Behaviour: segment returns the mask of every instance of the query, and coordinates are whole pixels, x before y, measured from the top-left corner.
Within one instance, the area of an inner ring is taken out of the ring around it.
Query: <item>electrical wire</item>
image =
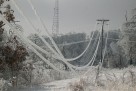
[[[63,54],[61,52],[53,39],[49,33],[45,25],[40,17],[37,12],[36,9],[32,3],[31,0],[27,0],[31,6],[31,7],[39,21],[43,26],[46,31],[46,33],[47,33],[49,38],[57,51],[63,59],[65,59],[65,61],[73,61],[79,58],[85,53],[88,48],[90,44],[89,42],[89,44],[83,53],[82,52],[80,56],[79,54],[79,56],[74,58],[68,59],[64,58]],[[97,23],[96,22],[96,24],[97,24]]]
[[[77,67],[65,62],[64,60],[66,59],[61,58],[62,61],[68,65],[70,65],[69,68],[73,69],[70,67],[77,68],[83,68],[81,67]],[[16,4],[16,6],[17,6],[17,5]],[[27,18],[26,17],[26,19],[27,19]]]
[[[55,70],[62,73],[65,73],[65,71],[63,71],[57,68],[45,58],[36,50],[35,51],[35,47],[34,49],[33,47],[29,45],[29,46],[32,50],[33,52],[37,54],[37,56],[38,56],[51,67]],[[15,27],[10,24],[0,13],[0,16],[5,24],[7,24],[12,30],[16,30],[17,36],[20,38],[25,42],[28,42],[24,39],[26,38],[23,38],[23,36],[20,37],[20,35],[17,31]]]

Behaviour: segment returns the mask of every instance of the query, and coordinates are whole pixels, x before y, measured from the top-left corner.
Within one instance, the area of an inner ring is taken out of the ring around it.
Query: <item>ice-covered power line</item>
[[[120,41],[122,39],[112,38],[106,38],[109,40],[115,40]],[[127,42],[136,42],[136,41],[132,41],[128,40]]]
[[[12,1],[13,3],[16,7],[20,13],[25,19],[28,23],[29,24],[34,28],[34,31],[36,29],[30,21],[25,15],[23,11],[18,7],[17,3],[13,0]],[[38,38],[39,36],[42,40],[53,52],[54,53],[57,55],[55,51],[53,49],[42,37],[38,35]],[[72,70],[73,70],[71,66],[68,65],[70,64],[66,63],[68,62],[62,61],[67,64],[68,67]],[[48,52],[44,50],[45,54],[46,53]],[[58,54],[58,56],[59,56],[59,55]]]
[[[57,51],[63,59],[63,60],[68,61],[73,61],[77,59],[81,56],[83,55],[80,55],[79,57],[71,59],[65,59],[63,55],[59,49],[55,42],[49,33],[45,25],[40,17],[37,12],[31,1],[32,0],[27,0],[31,6],[32,10],[36,13],[35,14],[39,21],[42,25],[46,31],[48,35],[49,38]],[[84,54],[84,53],[83,52],[83,54]]]
[[[85,49],[80,55],[78,55],[77,57],[71,58],[70,59],[65,59],[66,61],[73,61],[78,59],[83,56],[88,49],[90,47],[92,39],[93,40],[93,37],[96,37],[94,36],[94,33],[96,29],[96,26],[97,26],[97,21],[95,27],[94,27],[94,32],[92,34],[91,38],[88,41],[89,42],[86,48]],[[72,45],[72,44],[82,43],[86,41],[72,42],[72,43],[67,43],[67,44],[57,44],[58,46]],[[87,41],[86,42],[87,42]]]
[[[81,70],[91,65],[94,61],[96,57],[100,43],[100,34],[98,34],[99,37],[98,42],[96,46],[96,48],[91,59],[86,65],[79,67],[75,68],[77,69],[80,69]]]
[[[59,54],[60,56],[64,58],[64,57],[58,47],[53,39],[50,34],[45,25],[43,21],[40,17],[39,14],[38,14],[36,9],[32,3],[32,1],[31,0],[27,0],[35,14],[40,23],[43,27],[45,31],[47,34],[47,35],[51,41],[53,45]]]
[[[64,59],[59,57],[60,56],[53,56],[53,55],[51,56],[55,59],[61,60],[65,63],[69,65],[70,65],[70,67],[77,69],[83,69],[87,67],[87,65],[88,67],[91,62],[90,60],[89,63],[83,66],[79,67],[73,65],[69,63],[66,63]],[[45,53],[45,50],[44,50],[35,44],[31,42],[30,44],[32,45],[37,49],[43,53]],[[99,45],[100,39],[100,35],[98,36],[99,38],[99,42],[98,40],[97,46],[100,46]],[[96,55],[96,51],[95,53],[92,55]],[[94,50],[98,50],[98,47],[97,48]]]
[[[115,33],[126,34],[131,35],[135,35],[135,33],[131,33],[120,31],[109,31],[109,33],[112,32],[110,33]]]
[[[74,58],[68,59],[65,60],[69,61],[73,61],[77,59],[78,59],[83,56],[86,51],[87,51],[91,44],[92,39],[94,36],[97,25],[97,21],[94,28],[94,31],[91,38],[90,39],[90,40],[87,46],[83,52],[78,56]]]
[[[80,41],[68,43],[56,44],[59,46],[67,46],[77,44],[88,42],[91,40],[88,39],[86,40]],[[95,38],[96,39],[91,39],[93,40],[97,39]],[[51,46],[53,46],[52,44]],[[43,47],[44,47],[44,46],[43,45]]]
[[[59,60],[61,60],[65,63],[67,64],[67,65],[70,69],[74,68],[78,68],[76,69],[81,68],[83,67],[77,67],[73,65],[71,65],[71,64],[66,62],[65,60],[66,59],[64,59],[60,57]],[[47,53],[47,51],[43,50],[39,47],[35,45],[35,44],[31,42],[31,46],[32,45],[38,48],[39,49],[41,49],[39,50],[45,53]],[[28,19],[27,18],[27,17],[24,16],[29,23],[31,24],[31,21],[30,23]],[[18,7],[17,8],[21,11]],[[24,15],[23,12],[22,15]],[[16,3],[15,5],[17,6]],[[29,41],[29,43],[30,43],[30,42]],[[55,58],[56,58],[56,57],[55,56]]]
[[[62,61],[68,65],[70,65],[70,67],[77,68],[84,68],[82,67],[77,67],[65,62],[66,61]],[[31,41],[31,45],[36,46],[32,43]],[[65,60],[61,58],[60,60]],[[23,14],[23,13],[22,12],[22,14]],[[26,19],[27,19],[27,18],[26,17]],[[42,49],[42,51],[43,51],[43,50]],[[44,51],[45,53],[45,50]],[[46,51],[46,53],[47,53],[47,52]],[[84,67],[85,67],[85,66],[84,65]]]
[[[61,60],[66,64],[70,66],[68,66],[71,70],[72,68],[71,67],[78,69],[85,68],[83,67],[77,67],[73,65],[71,65],[71,64],[66,62],[65,59],[64,59],[60,57],[59,58],[59,60]],[[37,46],[31,42],[31,46],[32,45],[38,48],[39,49],[41,49],[39,50],[45,53],[48,53],[46,51]],[[58,57],[53,56],[55,57],[53,58],[58,58]],[[27,18],[26,17],[26,19],[27,19]],[[28,22],[29,22],[29,21],[28,20]]]
[[[64,58],[62,58],[59,56],[58,55],[59,59],[60,60],[67,64],[68,66],[69,64],[69,68],[72,67],[77,69],[84,68],[86,66],[82,67],[77,67],[73,65],[71,65],[71,64],[66,62]],[[41,49],[41,48],[38,47],[38,49],[40,49],[40,52],[42,50],[42,52],[46,53],[48,52],[44,52],[46,51]],[[16,6],[17,6],[17,5],[16,4]],[[26,19],[27,19],[27,18],[26,17]],[[29,21],[28,20],[28,22],[29,22]],[[37,47],[37,46],[36,45],[36,47]]]
[[[54,66],[51,62],[50,64],[50,61],[49,61],[45,58],[36,50],[35,51],[35,47],[34,49],[33,47],[29,45],[29,46],[32,50],[35,54],[36,52],[36,56],[37,55],[45,62],[51,67],[55,70],[59,72],[65,73],[65,71],[63,71]],[[6,24],[15,32],[16,31],[17,36],[20,38],[27,44],[27,40],[24,40],[26,39],[22,37],[24,36],[22,36],[18,33],[18,29],[17,31],[16,28],[12,25],[0,14],[0,16],[5,24]]]
[[[70,68],[71,67],[76,68],[78,67],[71,65],[72,64],[65,62],[67,61],[63,61],[65,59],[60,58],[58,59],[61,60],[65,63],[70,66],[68,67]],[[28,43],[32,43],[30,44],[34,46],[39,49],[41,49],[39,50],[45,53],[48,53],[44,50],[43,50],[39,47],[34,44],[35,43],[30,42]],[[59,58],[58,57],[55,56],[55,58]],[[29,22],[27,18],[26,18],[28,22]],[[81,68],[81,67],[80,66],[80,68]],[[72,69],[73,68],[71,68],[71,69]]]
[[[29,24],[34,28],[34,31],[36,29],[30,21],[25,15],[23,11],[18,7],[17,3],[13,0],[12,0],[14,5],[15,5],[18,10],[28,23]],[[57,54],[53,49],[46,41],[47,40],[45,40],[40,36],[38,34],[38,38],[39,36],[45,44],[52,50],[52,52],[58,56],[60,55],[57,55]],[[67,61],[62,61],[72,70],[73,70],[69,63],[65,62]],[[44,50],[44,53],[46,53],[48,52]],[[34,43],[31,42],[31,44],[35,44]],[[35,45],[35,46],[36,46],[37,45]],[[43,51],[43,50],[42,49],[42,51]]]
[[[19,12],[30,26],[32,26],[32,28],[33,28],[36,33],[37,31],[37,29],[36,28],[25,14],[22,9],[18,6],[16,1],[12,0],[10,1],[12,1],[14,5],[17,9]],[[37,36],[42,40],[45,45],[47,45],[48,48],[52,51],[53,51],[53,54],[54,52],[57,56],[58,54],[57,53],[50,45],[41,35],[37,33]]]
[[[108,36],[108,31],[106,37],[105,45],[103,53],[102,65],[101,66],[103,65],[104,60],[107,48]],[[83,77],[88,73],[89,73],[92,68],[90,68],[81,76]],[[90,67],[93,66],[93,65],[95,61],[95,59],[94,59],[91,64]]]
[[[85,67],[81,67],[79,68],[83,68]],[[108,39],[107,37],[106,39]],[[104,54],[105,54],[105,53],[104,52]],[[57,57],[56,56],[56,58],[57,58]]]
[[[77,59],[83,55],[87,49],[86,47],[86,49],[82,54],[75,58],[71,59],[65,59],[66,61],[72,61]],[[36,8],[32,7],[33,9],[34,11],[35,9]],[[37,17],[39,17],[38,14]],[[30,1],[29,3],[31,3]],[[32,6],[32,4],[30,5]],[[17,5],[16,4],[16,6],[17,6]],[[36,14],[36,11],[35,12]],[[40,20],[40,19],[39,18],[39,20]],[[46,44],[47,44],[47,43],[46,42]],[[88,44],[88,46],[89,46],[89,45]],[[50,46],[49,45],[49,47],[50,47]],[[63,59],[63,60],[64,60],[64,59]]]
[[[89,42],[89,44],[85,50],[82,54],[75,58],[70,59],[66,59],[63,57],[66,61],[71,61],[75,60],[79,58],[85,53],[88,48],[90,44]],[[31,5],[32,8],[40,22],[42,23],[42,22],[34,7],[32,4],[32,2],[28,0],[30,5]],[[53,39],[52,39],[50,35],[49,36],[49,37],[54,45],[55,47],[56,45],[56,49],[57,48],[56,44],[53,43],[55,43]],[[59,48],[58,51],[60,51]],[[47,29],[46,31],[48,32]],[[44,27],[44,24],[43,25]],[[62,56],[63,56],[63,55],[62,54]]]
[[[81,67],[77,67],[73,65],[65,63],[68,65],[70,65],[70,67],[77,69],[83,69],[89,66],[92,61],[93,61],[94,57],[96,57],[96,52],[98,49],[99,44],[97,44],[97,48],[91,61],[90,60],[88,64]],[[41,49],[40,47],[36,46],[37,45],[29,41],[30,44],[37,48],[42,52],[45,53],[45,50]],[[99,35],[99,39],[98,43],[100,43],[100,37]],[[57,59],[59,59],[57,57],[53,56],[51,57],[53,57]],[[62,60],[64,59],[60,59]],[[63,61],[63,62],[64,62],[65,61]]]
[[[52,55],[52,57],[56,59],[61,60],[65,63],[68,64],[73,68],[78,69],[82,69],[88,66],[89,66],[90,62],[90,60],[88,64],[81,67],[78,67],[73,65],[69,63],[66,63],[64,59],[59,57],[60,56],[56,56]],[[46,53],[45,50],[44,50],[32,42],[30,44],[32,45],[37,49],[43,53],[47,54]],[[98,43],[101,41],[99,39],[99,42]],[[98,36],[99,38],[101,37],[99,36]],[[98,44],[96,45],[98,46]],[[94,53],[93,55],[95,55]],[[96,41],[96,40],[95,39],[95,41]]]
[[[106,37],[105,41],[106,39],[105,44],[104,51],[102,51],[103,53],[102,57],[103,56],[101,61],[98,66],[101,66],[102,67],[104,60],[104,58],[106,53],[107,47],[108,37],[108,33],[107,31]],[[80,77],[83,77],[88,73],[90,72],[91,68],[90,68]],[[90,67],[93,66],[93,65],[95,61],[94,59],[93,62],[92,62]],[[108,32],[109,30],[109,24],[108,26]],[[102,28],[103,28],[103,27],[102,26]],[[102,63],[101,64],[101,62],[102,62]]]
[[[74,70],[72,68],[67,62],[63,61],[65,63],[66,63],[67,66],[72,70]],[[24,16],[26,20],[30,23],[25,16]],[[24,15],[23,12],[20,11],[21,14]],[[17,6],[14,1],[12,2]],[[45,54],[46,53],[48,52],[44,50]],[[18,6],[17,8],[19,9]]]

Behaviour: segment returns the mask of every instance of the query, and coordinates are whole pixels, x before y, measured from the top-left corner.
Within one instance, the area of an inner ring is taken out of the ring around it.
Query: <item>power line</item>
[[[118,33],[125,34],[136,35],[136,33],[128,33],[121,31],[117,32],[119,31],[111,31],[109,32]]]
[[[78,44],[87,42],[91,41],[88,39],[86,40],[75,42],[68,43],[56,44],[59,46],[66,46]],[[106,38],[109,40],[114,40],[118,41],[122,39],[118,38]],[[31,40],[34,39],[39,39],[37,38],[31,38]],[[93,38],[92,40],[99,39],[97,38]],[[126,41],[129,42],[136,42],[136,41]],[[40,47],[45,47],[43,46],[42,46]],[[104,36],[103,38],[105,38]],[[52,44],[51,46],[53,46]]]

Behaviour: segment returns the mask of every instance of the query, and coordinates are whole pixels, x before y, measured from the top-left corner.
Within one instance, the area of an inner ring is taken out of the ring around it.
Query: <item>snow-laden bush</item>
[[[74,80],[68,84],[67,88],[69,89],[65,91],[136,91],[136,68],[134,67],[127,67],[129,68],[121,69],[104,69],[104,68],[101,70],[99,75],[97,79],[97,83],[96,80],[95,82],[96,76],[95,72],[91,72],[87,75],[85,76],[87,77],[82,77],[77,81]]]
[[[10,83],[2,78],[0,80],[0,91],[6,91],[11,87],[11,83]]]
[[[0,91],[3,91],[4,90],[5,80],[1,79],[0,80]]]
[[[84,79],[80,79],[79,81],[72,83],[70,83],[69,87],[70,91],[85,91],[86,83]]]

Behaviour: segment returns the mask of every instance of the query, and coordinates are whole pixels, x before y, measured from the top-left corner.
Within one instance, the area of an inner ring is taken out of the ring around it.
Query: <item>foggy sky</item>
[[[60,27],[60,33],[75,32],[87,32],[91,31],[94,27],[96,20],[102,18],[111,20],[110,21],[110,29],[119,29],[121,26],[124,21],[125,23],[125,14],[127,10],[128,12],[128,17],[131,17],[131,10],[135,8],[136,8],[136,0],[60,0],[59,5],[60,11],[59,9]],[[34,4],[34,5],[38,11],[39,14],[44,21],[46,25],[48,30],[51,32],[51,30],[53,22],[53,16],[55,0],[32,0]],[[37,21],[37,20],[30,6],[27,2],[27,0],[17,0],[18,4],[23,10],[27,16],[37,27],[37,29],[41,29],[43,32],[43,30]],[[18,12],[15,8],[17,19],[21,21],[20,23],[26,31],[33,32],[33,31]]]

